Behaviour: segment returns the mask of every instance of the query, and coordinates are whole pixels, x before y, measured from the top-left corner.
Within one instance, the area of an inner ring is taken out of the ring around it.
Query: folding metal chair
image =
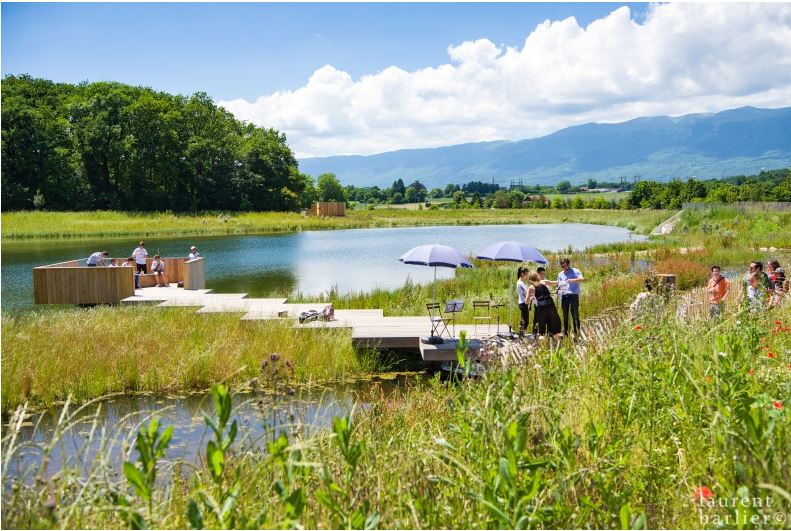
[[[491,302],[488,300],[474,300],[473,305],[474,335],[475,333],[477,337],[477,326],[480,321],[486,321],[487,327],[487,336],[490,336],[490,327],[492,323],[493,317],[491,314]],[[479,315],[479,310],[483,314]]]
[[[433,302],[426,305],[430,317],[431,327],[431,336],[437,336],[441,337],[443,332],[447,334],[449,338],[452,337],[446,325],[452,322],[452,318],[445,318],[443,315],[440,303]]]

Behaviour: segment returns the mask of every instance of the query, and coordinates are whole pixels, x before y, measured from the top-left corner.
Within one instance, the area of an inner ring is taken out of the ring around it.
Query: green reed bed
[[[185,478],[168,458],[167,441],[154,453],[152,444],[167,436],[166,426],[151,430],[124,454],[129,463],[123,475],[119,462],[102,453],[84,474],[72,470],[4,489],[2,525],[17,528],[110,528],[145,525],[154,528],[226,527],[389,528],[666,528],[743,527],[784,528],[791,504],[787,487],[791,482],[791,372],[790,309],[771,313],[731,315],[719,323],[684,323],[670,317],[630,321],[615,329],[606,343],[593,346],[582,358],[572,348],[540,349],[528,364],[508,370],[495,368],[480,378],[451,383],[429,380],[399,396],[366,397],[371,406],[333,422],[332,428],[308,440],[285,434],[271,441],[266,452],[245,449],[232,425],[231,402],[222,389],[215,389],[217,410],[210,418],[216,428],[205,445],[212,465],[201,464]],[[174,472],[168,481],[157,482],[128,468]],[[154,457],[152,467],[140,469],[141,451]],[[11,450],[12,428],[4,433],[4,456]],[[735,509],[732,499],[751,498],[747,505]],[[761,525],[739,523],[756,517]]]
[[[603,310],[628,303],[642,290],[643,282],[650,272],[645,263],[636,263],[630,253],[591,254],[583,252],[572,254],[573,266],[580,269],[587,280],[582,286],[581,292],[580,313],[582,318],[598,314]],[[472,300],[498,300],[513,305],[512,318],[514,327],[518,322],[518,311],[515,301],[516,272],[519,263],[473,260],[474,269],[457,269],[454,278],[436,280],[436,297],[438,301],[461,299],[466,300],[465,309],[454,317],[458,323],[473,323]],[[422,315],[426,313],[426,303],[431,301],[434,291],[433,284],[420,285],[408,281],[403,287],[393,290],[378,289],[370,292],[342,295],[332,292],[320,298],[321,302],[332,302],[338,308],[382,308],[386,315]],[[651,268],[659,272],[677,274],[678,288],[684,290],[704,284],[708,277],[708,269],[699,262],[671,252],[662,252],[657,260],[651,260]],[[564,255],[548,255],[547,278],[552,280],[560,270],[559,262]],[[506,323],[508,318],[508,305],[501,309],[501,322]],[[537,264],[526,264],[532,270],[536,270]],[[297,296],[294,300],[315,300]]]
[[[463,209],[457,210],[412,210],[389,209],[369,211],[348,211],[346,217],[324,218],[308,217],[301,214],[276,212],[175,214],[167,212],[128,212],[108,211],[86,212],[2,212],[2,236],[4,240],[33,240],[106,237],[161,237],[199,235],[254,234],[311,230],[432,225],[466,225],[576,222],[612,225],[627,228],[646,234],[671,214],[665,211],[579,210],[506,209],[502,210]]]
[[[40,310],[16,314],[5,312],[2,318],[3,337],[2,360],[2,408],[4,412],[27,400],[34,404],[47,405],[72,395],[80,401],[115,391],[151,391],[160,392],[207,388],[210,384],[223,381],[240,382],[255,376],[260,363],[272,353],[279,353],[295,365],[294,377],[299,381],[335,379],[371,372],[381,365],[374,354],[355,351],[351,346],[350,331],[343,329],[314,330],[294,328],[289,320],[240,321],[241,314],[196,315],[194,308],[157,308],[146,306],[124,306],[87,309],[72,308]]]

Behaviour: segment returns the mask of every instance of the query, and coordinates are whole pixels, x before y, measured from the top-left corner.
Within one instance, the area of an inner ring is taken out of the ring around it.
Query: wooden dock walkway
[[[163,307],[197,307],[198,314],[219,313],[241,313],[240,320],[247,321],[285,319],[293,321],[295,328],[350,328],[353,348],[411,349],[418,350],[426,361],[452,361],[456,359],[455,345],[451,344],[439,348],[433,347],[421,349],[420,337],[430,335],[431,327],[428,315],[422,316],[384,316],[382,309],[335,309],[335,321],[314,321],[306,323],[298,323],[299,313],[310,310],[322,310],[324,303],[288,303],[286,298],[249,298],[243,293],[224,294],[214,293],[207,289],[199,290],[186,290],[172,286],[167,288],[154,287],[137,289],[134,296],[123,299],[124,304],[147,303],[157,303]],[[508,325],[485,325],[459,324],[447,327],[457,337],[464,330],[468,339],[483,339],[499,333],[508,333]],[[479,342],[471,345],[474,351]]]

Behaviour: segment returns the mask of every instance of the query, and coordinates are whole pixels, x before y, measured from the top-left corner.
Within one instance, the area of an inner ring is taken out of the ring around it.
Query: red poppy
[[[638,331],[642,330],[642,326],[640,325],[636,325],[634,329],[637,331]]]
[[[705,485],[700,487],[695,490],[693,496],[693,500],[700,502],[714,498],[714,493]]]
[[[773,324],[780,325],[783,323],[779,320],[775,320],[775,323]]]
[[[754,373],[755,372],[753,368],[750,368],[747,372],[748,375],[752,376]]]
[[[788,369],[791,370],[791,363],[788,364]]]
[[[777,355],[773,352],[769,351],[767,354],[767,357],[771,359],[774,359],[776,356]]]
[[[775,409],[780,410],[783,408],[782,402],[780,401],[775,401],[773,405]]]

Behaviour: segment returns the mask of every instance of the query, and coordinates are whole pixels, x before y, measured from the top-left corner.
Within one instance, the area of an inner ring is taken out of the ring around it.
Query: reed
[[[350,331],[345,329],[297,329],[284,320],[262,321],[239,321],[240,314],[196,315],[194,309],[140,306],[69,308],[3,314],[2,383],[2,409],[6,412],[25,400],[32,405],[49,405],[70,395],[78,402],[116,391],[149,391],[160,392],[207,388],[212,383],[225,381],[239,383],[257,376],[261,362],[275,352],[294,363],[296,381],[341,379],[374,371],[388,363],[373,352],[356,352],[351,346]]]
[[[757,516],[766,528],[783,528],[791,503],[784,486],[791,483],[791,424],[789,376],[789,307],[774,313],[731,315],[714,325],[680,321],[670,315],[617,325],[606,340],[581,356],[572,347],[538,349],[526,365],[507,370],[495,367],[480,378],[445,384],[431,378],[400,396],[367,396],[368,407],[351,411],[318,436],[274,435],[265,453],[235,442],[227,448],[207,441],[209,455],[221,454],[213,466],[176,464],[165,452],[155,466],[170,475],[143,499],[107,449],[91,460],[77,455],[71,468],[49,475],[45,470],[33,470],[27,481],[3,476],[2,523],[4,528],[116,528],[129,526],[131,513],[142,515],[150,528],[228,527],[299,528],[678,528],[739,527],[737,518]],[[20,408],[3,434],[4,462],[19,450],[19,430],[26,411]],[[60,431],[75,428],[78,417],[67,408],[55,438],[31,443],[46,452]],[[228,440],[222,419],[231,404],[217,399],[217,411],[208,418],[221,426],[215,438]],[[719,502],[726,500],[769,497],[771,503],[735,508]],[[91,431],[88,436],[97,447],[101,438],[134,440],[136,425],[124,437]],[[132,462],[137,454],[126,444],[122,459]],[[212,512],[206,500],[227,500]]]

